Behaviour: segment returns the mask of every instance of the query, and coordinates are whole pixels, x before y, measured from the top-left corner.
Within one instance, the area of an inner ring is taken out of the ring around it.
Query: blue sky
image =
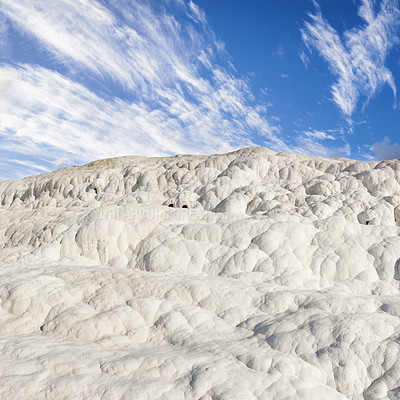
[[[57,0],[49,2],[38,0],[0,0],[0,179],[10,179],[48,171],[68,165],[77,165],[97,159],[125,155],[161,156],[181,153],[208,154],[228,151],[247,146],[266,146],[274,150],[332,157],[346,157],[362,160],[400,158],[400,111],[397,90],[400,80],[400,56],[399,52],[400,16],[398,0],[283,0],[277,1],[255,0],[238,1],[226,0]]]

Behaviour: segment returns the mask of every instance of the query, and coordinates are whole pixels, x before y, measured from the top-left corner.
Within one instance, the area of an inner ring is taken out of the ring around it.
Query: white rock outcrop
[[[249,148],[227,154],[210,156],[181,155],[168,158],[125,157],[105,160],[0,184],[0,399],[101,399],[226,400],[269,399],[400,399],[400,161],[361,162],[345,159],[329,159],[274,152],[265,148]]]

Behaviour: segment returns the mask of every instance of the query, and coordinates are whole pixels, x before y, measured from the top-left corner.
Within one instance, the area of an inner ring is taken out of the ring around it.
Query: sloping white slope
[[[400,399],[400,235],[400,161],[364,162],[341,159],[326,159],[273,152],[264,148],[250,148],[223,155],[161,158],[128,157],[98,161],[81,167],[73,167],[42,175],[0,183],[0,399],[136,399],[186,399],[219,400],[238,399]]]

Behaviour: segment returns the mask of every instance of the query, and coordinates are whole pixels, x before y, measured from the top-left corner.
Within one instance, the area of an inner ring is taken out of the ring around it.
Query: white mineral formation
[[[265,148],[250,148],[223,155],[205,156],[180,155],[168,158],[127,157],[111,159],[0,184],[0,399],[92,400],[136,400],[367,399],[400,399],[400,161],[364,162],[276,153]]]

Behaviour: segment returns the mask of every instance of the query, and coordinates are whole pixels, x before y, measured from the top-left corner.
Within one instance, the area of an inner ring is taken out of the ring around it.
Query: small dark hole
[[[43,325],[41,326],[40,327],[40,331],[43,331],[44,325]]]
[[[183,205],[182,208],[188,208],[188,206],[187,205]]]
[[[366,225],[368,225],[370,221],[366,221]]]
[[[168,207],[174,207],[173,204],[169,204]]]

